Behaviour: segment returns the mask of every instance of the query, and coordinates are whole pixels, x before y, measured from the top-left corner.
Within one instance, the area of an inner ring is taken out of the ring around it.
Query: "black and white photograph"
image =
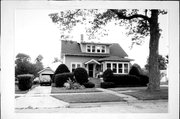
[[[81,118],[81,114],[87,118],[140,118],[147,119],[151,118],[178,119],[178,114],[179,104],[178,100],[179,96],[179,55],[178,50],[179,46],[179,17],[178,2],[171,2],[165,1],[159,6],[160,1],[147,2],[119,1],[85,1],[69,1],[27,2],[21,1],[5,2],[1,3],[2,24],[1,59],[1,110],[2,119],[7,118],[39,118],[58,118],[57,114],[65,118]],[[11,114],[7,114],[8,110]]]

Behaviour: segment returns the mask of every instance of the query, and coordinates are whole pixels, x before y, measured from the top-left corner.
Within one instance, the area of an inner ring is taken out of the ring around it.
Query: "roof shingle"
[[[66,55],[77,56],[88,56],[97,57],[95,56],[102,57],[113,56],[117,56],[121,58],[127,57],[128,56],[124,50],[123,50],[119,44],[115,43],[114,43],[111,45],[110,45],[109,49],[110,47],[110,54],[108,53],[87,53],[81,52],[80,44],[78,42],[74,41],[72,41],[62,40],[61,45],[61,53]]]

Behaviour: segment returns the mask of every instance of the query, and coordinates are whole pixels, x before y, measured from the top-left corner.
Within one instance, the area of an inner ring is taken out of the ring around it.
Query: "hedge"
[[[140,75],[138,76],[140,79],[140,85],[144,86],[148,86],[147,85],[149,82],[149,77],[145,75]]]
[[[75,80],[73,79],[74,75],[73,73],[62,73],[60,74],[56,74],[54,80],[56,88],[57,87],[63,87],[65,82],[67,82],[67,80],[72,79],[70,80]]]
[[[30,89],[32,87],[32,83],[33,81],[34,75],[28,74],[22,74],[24,75],[19,75],[17,76],[18,80],[18,86],[19,90],[23,90],[22,91]]]
[[[88,82],[83,84],[85,88],[94,88],[95,86],[95,84],[91,82]]]
[[[100,84],[101,88],[112,88],[116,87],[115,83],[113,82],[103,82]]]
[[[112,78],[112,82],[113,82],[117,85],[139,85],[140,83],[140,78],[136,76],[132,75],[122,75],[114,74]]]
[[[110,77],[112,78],[108,80],[104,80],[106,81],[104,82],[108,84],[106,85],[109,85],[108,83],[110,82],[112,83],[112,82],[114,83],[116,87],[121,87],[136,86],[147,86],[148,82],[149,82],[149,78],[147,76],[143,75],[135,76],[136,75],[121,74],[112,74],[114,75]],[[105,84],[101,84],[104,86]]]
[[[129,72],[129,75],[133,75],[138,76],[140,75],[140,72],[138,68],[134,66],[132,66]]]
[[[70,72],[68,68],[65,64],[60,64],[55,71],[54,74],[52,78],[52,82],[54,82],[54,79],[56,74],[69,73]]]
[[[76,68],[74,71],[74,75],[77,82],[81,85],[88,82],[88,75],[86,69],[79,67],[81,68]]]
[[[110,69],[108,69],[104,71],[102,76],[103,76],[104,83],[105,82],[110,82],[113,76],[113,71]]]

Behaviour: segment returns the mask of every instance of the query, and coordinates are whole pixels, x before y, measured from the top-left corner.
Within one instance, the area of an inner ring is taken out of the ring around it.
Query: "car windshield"
[[[51,79],[50,75],[42,75],[42,79],[46,80],[50,80]]]

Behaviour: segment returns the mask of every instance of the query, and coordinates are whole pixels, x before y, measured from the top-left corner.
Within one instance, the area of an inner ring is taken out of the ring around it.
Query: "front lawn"
[[[91,88],[79,89],[69,90],[63,87],[52,87],[51,93],[83,93],[96,92],[103,92],[99,90],[98,90],[95,88]]]
[[[145,89],[138,90],[131,92],[123,92],[123,94],[125,94],[130,95],[139,99],[140,100],[157,100],[164,99],[168,99],[168,89],[167,88],[165,89],[166,88],[159,90],[161,91],[154,92],[150,92]]]
[[[104,93],[88,93],[86,94],[80,94],[64,95],[52,95],[52,97],[53,97],[60,100],[71,103],[89,103],[104,102],[115,102],[124,101],[123,98],[112,94]]]

